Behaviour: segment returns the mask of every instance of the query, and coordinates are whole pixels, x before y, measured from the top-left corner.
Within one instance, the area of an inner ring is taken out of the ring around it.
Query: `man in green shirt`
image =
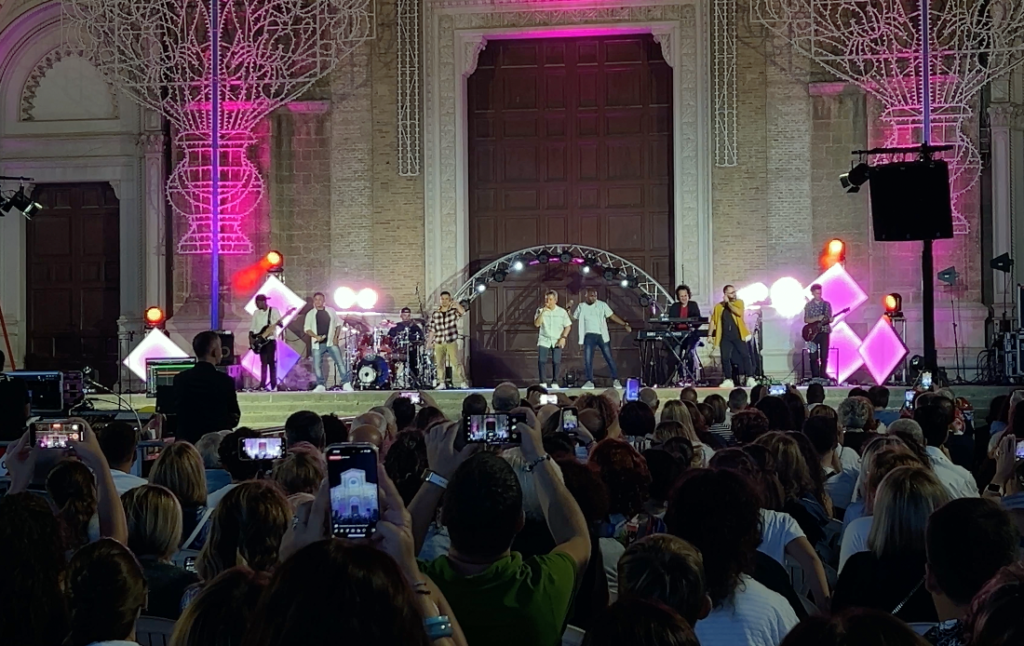
[[[472,445],[458,452],[454,447],[458,427],[457,423],[432,428],[427,435],[428,471],[425,482],[410,505],[417,550],[421,546],[429,524],[446,488],[442,518],[451,539],[451,552],[428,563],[421,563],[421,571],[432,579],[443,592],[459,620],[470,646],[554,646],[559,645],[579,577],[590,559],[591,546],[585,517],[562,481],[559,468],[544,451],[539,426],[520,424],[522,454],[527,466],[523,477],[534,478],[545,520],[557,546],[549,554],[525,558],[509,549],[525,521],[521,484],[509,463],[494,453],[472,451]]]

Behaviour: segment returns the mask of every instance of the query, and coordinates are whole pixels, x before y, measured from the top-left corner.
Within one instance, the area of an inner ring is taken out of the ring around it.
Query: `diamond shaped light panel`
[[[887,317],[882,316],[864,339],[858,351],[865,365],[877,384],[883,384],[895,368],[904,358],[908,351]]]
[[[191,356],[175,343],[161,330],[152,329],[123,361],[123,364],[141,379],[146,380],[146,360],[151,359],[170,359],[185,358]]]
[[[864,361],[859,352],[862,341],[854,331],[844,321],[832,326],[829,345],[828,361],[826,373],[840,384],[845,382],[847,378],[863,365]]]
[[[299,354],[292,348],[282,341],[279,341],[276,346],[276,354],[278,373],[278,381],[282,382],[291,369],[297,364],[300,358]],[[259,356],[250,350],[243,355],[241,362],[242,367],[257,380],[260,378],[261,366]]]
[[[257,295],[267,295],[269,306],[276,308],[282,316],[283,321],[282,328],[288,325],[297,314],[305,306],[306,301],[289,288],[275,276],[271,274],[245,307],[245,311],[251,315],[257,310],[255,300]],[[294,307],[295,311],[290,314],[285,314]]]
[[[847,308],[852,311],[867,300],[868,296],[859,285],[849,274],[841,264],[837,263],[824,272],[812,282],[822,285],[822,295],[825,300],[831,303],[833,312],[837,313]],[[835,322],[841,321],[846,315],[835,316]]]

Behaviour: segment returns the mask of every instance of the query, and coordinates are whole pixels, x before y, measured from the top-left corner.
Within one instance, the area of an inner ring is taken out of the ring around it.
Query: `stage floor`
[[[340,416],[353,416],[365,412],[371,407],[381,405],[390,397],[392,391],[361,391],[353,392],[329,391],[324,393],[304,392],[239,392],[238,399],[242,414],[241,425],[257,428],[280,426],[291,413],[301,410],[310,410],[320,414],[334,413]],[[985,418],[991,398],[1010,391],[1011,386],[984,386],[963,385],[951,387],[955,395],[967,398],[974,406],[977,418]],[[429,391],[430,395],[450,419],[460,415],[462,401],[469,393],[479,393],[490,399],[493,389]],[[156,400],[147,398],[142,394],[127,394],[123,396],[136,410],[153,409]],[[835,407],[847,396],[853,386],[837,388],[826,388],[826,403]],[[109,395],[90,396],[96,409],[117,409],[116,399]],[[904,400],[905,387],[889,386],[891,408],[898,408]],[[715,393],[727,398],[731,388],[697,388],[699,399]],[[659,388],[659,398],[663,401],[678,398],[679,388]],[[570,395],[578,395],[585,392],[603,392],[600,388],[590,391],[574,388],[559,390]],[[525,397],[525,387],[520,391]]]

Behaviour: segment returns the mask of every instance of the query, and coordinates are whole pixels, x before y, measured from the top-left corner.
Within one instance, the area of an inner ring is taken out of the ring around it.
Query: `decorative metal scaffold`
[[[277,107],[299,96],[363,42],[375,37],[375,0],[63,0],[68,40],[77,43],[101,72],[137,102],[162,114],[175,125],[175,144],[185,153],[169,179],[167,191],[173,210],[188,221],[187,230],[176,246],[179,254],[210,254],[213,268],[212,294],[219,293],[219,254],[251,254],[253,246],[241,228],[242,219],[257,207],[264,190],[263,181],[247,154],[257,124]],[[219,328],[218,299],[212,298],[211,320]]]
[[[960,209],[962,198],[977,182],[981,165],[979,152],[964,130],[964,122],[971,118],[978,93],[986,83],[1006,73],[1024,60],[1024,0],[931,0],[926,4],[918,0],[752,0],[752,18],[790,43],[798,51],[837,76],[851,82],[880,99],[884,107],[883,119],[890,125],[886,147],[911,146],[921,143],[954,145],[954,150],[946,154],[950,165],[955,234],[967,234],[970,228]]]

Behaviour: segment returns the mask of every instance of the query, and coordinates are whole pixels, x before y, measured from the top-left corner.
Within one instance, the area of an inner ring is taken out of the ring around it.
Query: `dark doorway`
[[[573,243],[607,250],[632,261],[667,286],[672,273],[672,75],[659,47],[648,34],[594,38],[490,41],[480,55],[477,69],[468,81],[469,217],[471,271],[514,250],[542,244]],[[593,285],[617,314],[639,328],[643,315],[636,293],[581,273],[579,267],[553,264],[546,268],[534,266],[491,287],[473,302],[470,369],[473,385],[490,386],[505,380],[521,383],[536,382],[537,332],[531,321],[547,289],[556,289],[563,308],[570,297],[580,303],[583,288]],[[639,373],[639,360],[631,334],[612,324],[612,346],[621,379]],[[563,358],[563,371],[576,370],[582,378],[582,352],[574,330]],[[594,362],[598,386],[608,384],[609,373],[599,352]]]
[[[120,315],[119,202],[108,183],[41,184],[34,193],[34,199],[45,207],[27,224],[27,321],[28,337],[26,368],[32,370],[78,370],[89,365],[96,371],[95,379],[108,387],[118,381],[117,320]]]

